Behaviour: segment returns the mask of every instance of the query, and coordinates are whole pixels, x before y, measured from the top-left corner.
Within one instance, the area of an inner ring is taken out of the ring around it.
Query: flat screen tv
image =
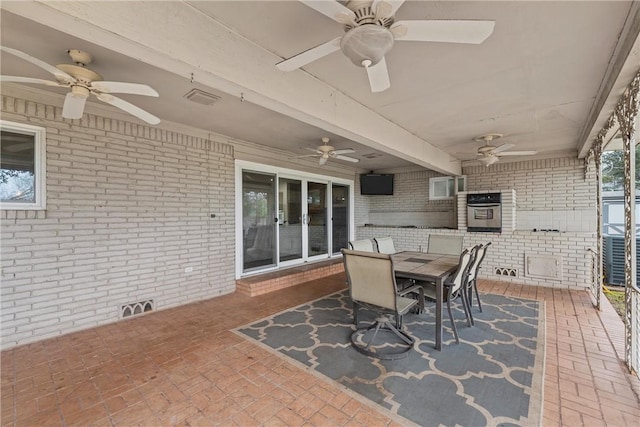
[[[361,195],[393,195],[394,183],[394,174],[373,174],[369,173],[360,175],[360,191]]]

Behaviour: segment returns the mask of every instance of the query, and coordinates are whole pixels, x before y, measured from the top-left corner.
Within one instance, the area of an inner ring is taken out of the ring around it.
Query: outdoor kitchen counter
[[[586,289],[591,281],[592,258],[588,248],[596,249],[597,240],[595,232],[547,231],[519,230],[499,233],[471,232],[456,229],[371,225],[361,225],[356,227],[356,239],[362,239],[388,236],[393,238],[396,251],[427,251],[429,234],[463,236],[465,248],[481,243],[492,242],[484,263],[484,267],[480,273],[481,278],[552,287],[578,289]],[[558,277],[552,278],[527,274],[526,267],[527,257],[534,257],[557,260],[560,270]]]

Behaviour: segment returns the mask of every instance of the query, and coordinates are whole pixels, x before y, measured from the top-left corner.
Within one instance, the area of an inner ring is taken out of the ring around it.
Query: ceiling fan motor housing
[[[384,12],[380,13],[382,9],[380,9],[382,2],[378,4],[378,8],[373,11],[373,1],[369,0],[364,1],[352,0],[346,4],[346,7],[354,13],[353,21],[345,26],[346,31],[350,30],[355,22],[358,26],[366,24],[375,24],[389,28],[394,22],[394,17],[391,13],[387,16]]]
[[[374,65],[381,61],[389,50],[393,47],[394,39],[392,34],[387,28],[373,24],[367,24],[350,29],[341,39],[340,46],[344,54],[357,66],[364,66],[363,61],[371,61],[369,65]]]
[[[77,79],[80,83],[81,82],[85,84],[90,84],[91,82],[104,80],[101,75],[89,69],[82,66],[70,64],[60,64],[56,66],[56,67]]]

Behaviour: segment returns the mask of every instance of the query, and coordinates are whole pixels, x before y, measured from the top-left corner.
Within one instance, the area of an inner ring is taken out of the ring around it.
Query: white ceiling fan
[[[485,143],[485,145],[477,149],[478,162],[479,161],[487,166],[487,167],[499,161],[499,157],[506,156],[516,156],[533,155],[537,154],[537,151],[506,151],[516,146],[508,143],[497,146],[490,145],[492,142],[502,137],[502,134],[492,133],[479,136],[472,140]]]
[[[283,71],[293,71],[340,49],[356,65],[366,69],[372,92],[381,92],[391,87],[385,56],[391,49],[395,40],[402,41],[418,41],[480,44],[492,34],[495,22],[484,20],[425,20],[395,21],[395,13],[406,0],[350,0],[344,6],[339,2],[331,0],[298,0],[309,7],[344,25],[345,34],[278,63],[277,68]]]
[[[36,84],[41,84],[49,86],[66,87],[72,89],[66,96],[63,106],[62,117],[70,119],[80,119],[83,114],[86,101],[90,94],[94,95],[101,101],[121,109],[151,124],[160,124],[160,119],[144,110],[111,94],[116,93],[131,94],[158,97],[158,93],[152,88],[144,84],[109,81],[103,81],[102,76],[86,67],[94,59],[89,53],[75,49],[67,50],[74,64],[61,64],[54,66],[40,60],[21,51],[8,47],[0,46],[0,50],[13,55],[31,63],[51,73],[55,77],[56,81],[45,80],[36,78],[13,76],[0,76],[0,81],[5,82]]]
[[[314,157],[319,157],[319,165],[325,165],[330,158],[337,159],[354,163],[356,163],[360,160],[352,157],[345,156],[344,154],[350,154],[356,151],[352,149],[344,149],[336,150],[333,146],[329,145],[330,138],[326,137],[322,137],[322,142],[323,144],[314,149],[304,147],[307,150],[316,152],[314,154],[298,156],[296,158]]]

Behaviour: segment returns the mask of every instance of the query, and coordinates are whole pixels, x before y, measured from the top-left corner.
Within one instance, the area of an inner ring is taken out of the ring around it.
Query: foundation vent
[[[121,306],[120,315],[121,318],[124,318],[132,316],[137,315],[154,310],[154,301],[151,299],[145,301],[137,302],[126,304]]]
[[[495,274],[500,276],[517,277],[518,273],[517,269],[496,267],[494,271]]]

